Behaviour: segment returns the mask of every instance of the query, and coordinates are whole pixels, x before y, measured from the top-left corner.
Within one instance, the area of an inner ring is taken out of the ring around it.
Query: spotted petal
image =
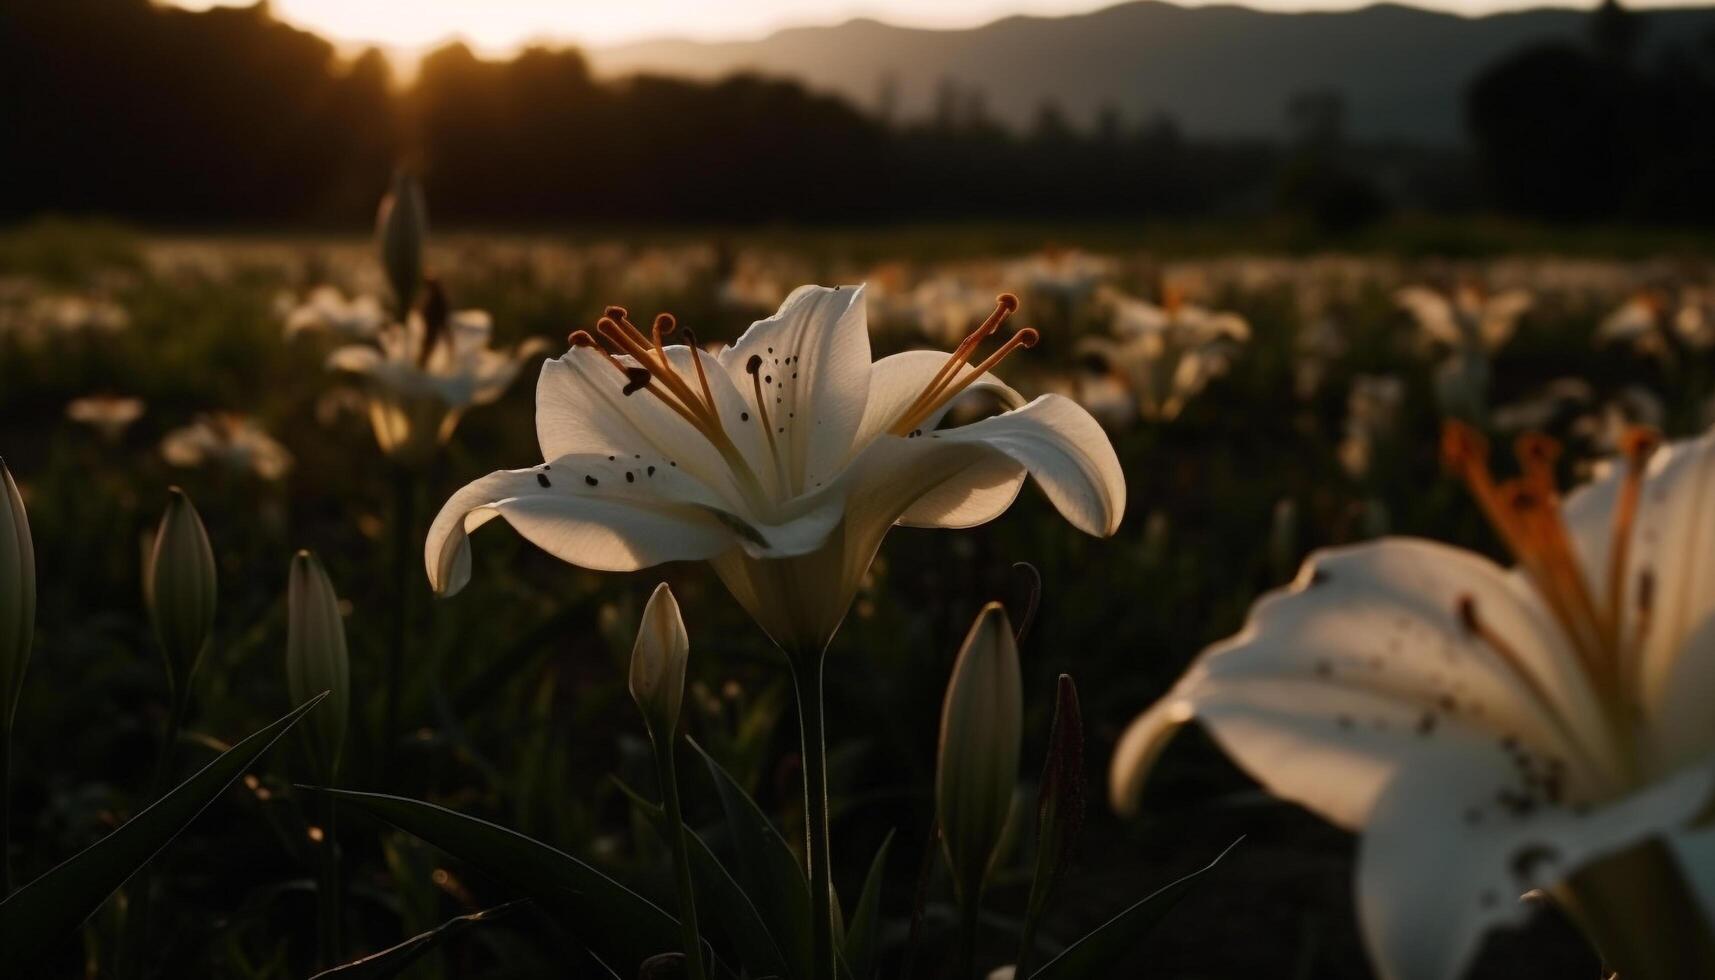
[[[1395,778],[1376,803],[1359,846],[1356,894],[1365,942],[1383,980],[1457,980],[1473,958],[1485,933],[1493,927],[1522,923],[1531,907],[1519,898],[1530,890],[1550,888],[1587,863],[1679,829],[1707,802],[1712,782],[1708,768],[1690,769],[1641,791],[1593,809],[1544,806],[1526,810],[1494,808],[1495,798],[1518,780],[1518,759],[1492,740],[1450,732],[1435,752]]]
[[[1261,600],[1241,634],[1205,652],[1170,695],[1131,725],[1117,749],[1110,780],[1116,806],[1129,810],[1137,805],[1148,768],[1173,728],[1196,717],[1242,766],[1276,795],[1299,803],[1348,830],[1365,827],[1380,795],[1399,774],[1434,760],[1443,741],[1506,743],[1542,777],[1514,786],[1509,800],[1522,806],[1581,798],[1601,798],[1620,781],[1616,749],[1605,739],[1595,696],[1540,602],[1503,569],[1474,554],[1426,541],[1391,539],[1312,556],[1294,586]],[[1458,610],[1465,599],[1511,655],[1469,635]]]
[[[545,362],[538,382],[536,425],[544,460],[575,453],[621,457],[644,455],[663,457],[717,492],[732,510],[742,507],[743,494],[730,465],[707,438],[660,399],[642,390],[625,395],[626,377],[614,368],[609,356],[593,348],[573,347],[558,359]],[[766,473],[767,451],[758,428],[740,422],[747,408],[713,356],[698,351],[724,428],[753,468]],[[688,347],[669,347],[667,353],[682,377],[697,385]],[[621,362],[636,366],[629,357]]]
[[[870,353],[863,287],[802,286],[789,295],[774,316],[757,322],[719,355],[719,362],[755,418],[766,413],[779,446],[790,496],[831,481],[847,457],[864,414],[870,385]],[[754,378],[746,368],[754,357],[760,365]],[[759,408],[756,394],[760,388],[763,401]]]
[[[448,595],[461,589],[470,575],[469,533],[496,517],[503,517],[527,540],[568,563],[600,571],[632,571],[668,561],[708,559],[732,549],[772,558],[802,554],[821,546],[839,517],[839,508],[816,509],[777,525],[756,524],[728,508],[721,496],[664,457],[654,455],[614,456],[570,453],[538,467],[492,473],[467,485],[448,500],[430,527],[424,556],[430,583],[437,593]]]

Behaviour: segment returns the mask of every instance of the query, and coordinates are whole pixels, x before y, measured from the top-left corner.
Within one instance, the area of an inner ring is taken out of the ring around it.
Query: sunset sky
[[[598,45],[665,36],[717,39],[752,38],[785,26],[831,24],[864,15],[894,23],[927,27],[965,27],[1017,13],[1052,15],[1087,11],[1108,5],[1098,0],[271,0],[275,15],[345,44],[378,44],[408,53],[458,36],[485,52],[503,53],[535,39]],[[1470,14],[1544,4],[1535,0],[1426,0],[1419,5]],[[1338,9],[1365,5],[1368,0],[1256,0],[1245,5],[1266,9]],[[184,7],[207,7],[216,0],[175,0]]]

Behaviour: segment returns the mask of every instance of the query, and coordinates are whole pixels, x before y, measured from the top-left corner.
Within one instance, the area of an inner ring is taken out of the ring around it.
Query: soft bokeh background
[[[350,382],[323,370],[327,351],[368,322],[357,297],[386,295],[368,228],[396,165],[423,174],[433,226],[428,263],[458,308],[488,309],[504,344],[589,326],[607,303],[673,312],[705,341],[729,341],[800,282],[868,282],[875,351],[950,345],[1007,289],[1046,339],[1004,371],[1018,388],[1078,396],[1108,425],[1129,478],[1130,512],[1114,540],[1085,539],[1031,490],[994,525],[968,532],[895,532],[831,652],[829,686],[837,886],[853,896],[878,842],[899,831],[884,897],[890,957],[897,957],[927,832],[940,695],[960,637],[985,599],[1025,606],[1035,566],[1041,609],[1025,646],[1027,777],[1039,767],[1056,674],[1072,673],[1084,697],[1092,810],[1079,865],[1047,930],[1061,944],[1245,834],[1247,840],[1137,951],[1133,975],[1367,977],[1351,911],[1349,838],[1260,792],[1196,732],[1174,745],[1139,821],[1121,824],[1100,804],[1112,741],[1203,646],[1236,630],[1254,597],[1289,580],[1307,550],[1395,531],[1496,550],[1473,507],[1438,468],[1437,431],[1444,414],[1477,420],[1497,438],[1539,427],[1566,439],[1565,477],[1575,478],[1629,420],[1688,435],[1710,425],[1715,379],[1715,273],[1705,243],[1714,212],[1715,13],[1550,10],[1474,21],[1394,7],[1307,17],[1136,4],[1092,15],[936,34],[857,25],[775,35],[745,51],[671,44],[478,55],[456,43],[397,63],[285,26],[264,6],[192,13],[135,0],[27,0],[0,8],[0,218],[0,452],[26,491],[41,569],[39,633],[17,725],[14,864],[29,878],[102,835],[141,806],[168,703],[142,600],[139,551],[174,484],[187,488],[208,523],[222,574],[216,644],[199,678],[190,726],[204,754],[284,712],[284,583],[294,549],[316,549],[349,607],[354,695],[346,784],[435,800],[553,842],[656,896],[671,895],[662,845],[634,822],[608,775],[649,786],[648,749],[623,682],[638,613],[655,581],[673,582],[693,638],[693,732],[796,834],[801,804],[789,687],[766,642],[701,566],[601,577],[554,562],[497,525],[478,536],[472,587],[441,603],[412,575],[407,738],[378,764],[388,611],[401,593],[387,553],[394,487]],[[156,930],[160,976],[302,977],[315,952],[302,762],[294,745],[217,803],[165,857]],[[411,839],[354,818],[346,831],[353,956],[508,897],[504,889]],[[472,411],[417,489],[419,519],[475,475],[536,461],[529,366],[504,400]],[[573,943],[528,913],[468,933],[409,976],[593,976]],[[1597,969],[1567,924],[1548,916],[1489,944],[1480,977],[1595,975]],[[1486,301],[1528,295],[1504,341],[1489,346],[1419,323],[1398,293],[1415,286]],[[1032,843],[1023,833],[995,889],[986,963],[1010,961],[1006,926],[1024,903]],[[112,908],[55,962],[65,976],[98,975],[112,954]],[[948,886],[936,881],[922,976],[951,951]],[[221,441],[248,425],[240,453],[185,454],[181,429],[201,423]],[[1401,88],[1407,54],[1452,66]],[[685,791],[695,820],[715,812],[707,785]],[[1195,308],[1235,313],[1242,327],[1190,322]]]

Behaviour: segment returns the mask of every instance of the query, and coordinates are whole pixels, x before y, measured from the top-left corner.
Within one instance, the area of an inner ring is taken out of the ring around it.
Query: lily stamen
[[[944,386],[957,374],[958,368],[966,364],[982,341],[993,335],[1018,307],[1018,298],[1010,293],[1002,293],[997,297],[995,310],[974,330],[964,338],[925,387],[901,415],[901,421],[913,418],[937,397]],[[913,427],[895,424],[895,434],[903,435]]]
[[[702,360],[703,353],[691,328],[687,326],[684,330],[686,345],[691,353],[691,358],[696,371],[703,399],[708,407],[708,414],[716,429],[724,435],[724,428],[721,423]]]
[[[1018,300],[1010,294],[1003,294],[997,301],[997,308],[984,323],[966,337],[924,389],[902,413],[888,431],[896,436],[907,436],[914,431],[928,418],[963,392],[979,378],[988,373],[1016,349],[1034,347],[1040,340],[1040,332],[1029,327],[1019,329],[996,351],[961,377],[959,369],[966,366],[982,341],[992,334],[1016,309]]]
[[[1588,666],[1594,668],[1603,661],[1601,620],[1582,580],[1558,507],[1558,493],[1553,487],[1552,460],[1557,448],[1537,438],[1521,440],[1518,446],[1524,478],[1497,485],[1488,466],[1488,441],[1470,425],[1450,420],[1443,427],[1442,452],[1445,465],[1462,478],[1497,534],[1532,580]]]
[[[658,333],[655,346],[651,347],[651,340],[625,317],[625,309],[613,305],[606,312],[622,314],[619,319],[606,315],[598,324],[598,330],[645,366],[649,367],[667,389],[694,415],[701,421],[698,427],[711,441],[719,441],[722,430],[712,401],[707,404],[694,393],[667,360],[664,349],[658,345],[659,337]],[[657,317],[655,328],[661,330],[661,318]],[[671,322],[670,315],[662,314]]]
[[[1636,426],[1628,429],[1621,438],[1621,452],[1625,459],[1626,470],[1612,516],[1608,570],[1608,601],[1611,612],[1613,636],[1617,640],[1620,625],[1626,563],[1647,463],[1662,440],[1659,433],[1647,427]]]
[[[784,483],[785,479],[783,462],[776,442],[774,430],[766,408],[766,397],[762,385],[761,374],[762,356],[753,354],[746,363],[745,370],[752,377],[756,406],[760,422],[768,443],[778,485],[785,494]]]
[[[1025,327],[1016,332],[996,351],[957,381],[943,389],[917,415],[906,428],[906,433],[914,429],[926,418],[961,394],[979,378],[988,373],[1015,350],[1032,348],[1040,341],[1040,333],[1035,328]]]
[[[1493,630],[1479,614],[1475,598],[1468,594],[1459,596],[1456,601],[1455,613],[1461,629],[1467,636],[1490,649],[1518,680],[1526,686],[1541,705],[1550,709],[1557,723],[1564,724],[1557,711],[1551,709],[1555,703],[1523,660],[1522,656],[1510,642]]]
[[[682,382],[675,387],[676,375],[670,368],[660,369],[653,358],[611,318],[604,317],[598,322],[597,331],[601,336],[618,346],[637,361],[639,366],[629,368],[610,355],[608,359],[617,366],[626,378],[625,394],[629,395],[638,390],[646,390],[655,396],[719,448],[724,440],[711,431],[707,422],[692,406],[701,407],[695,398],[684,398]],[[651,382],[658,376],[665,384],[665,390]],[[642,372],[641,376],[633,372]]]
[[[672,314],[664,312],[657,315],[652,325],[651,336],[655,349],[659,351],[663,349],[663,337],[671,335],[677,327],[676,320]]]

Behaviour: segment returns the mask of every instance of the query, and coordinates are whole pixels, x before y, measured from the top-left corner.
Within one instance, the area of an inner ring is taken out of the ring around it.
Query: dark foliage
[[[1705,124],[1715,106],[1715,38],[1695,49],[1677,48],[1649,63],[1637,56],[1641,22],[1609,0],[1592,18],[1589,42],[1544,44],[1523,50],[1492,67],[1472,84],[1467,105],[1471,129],[1498,204],[1523,215],[1559,220],[1629,220],[1665,224],[1705,224],[1715,218],[1715,133]]]

